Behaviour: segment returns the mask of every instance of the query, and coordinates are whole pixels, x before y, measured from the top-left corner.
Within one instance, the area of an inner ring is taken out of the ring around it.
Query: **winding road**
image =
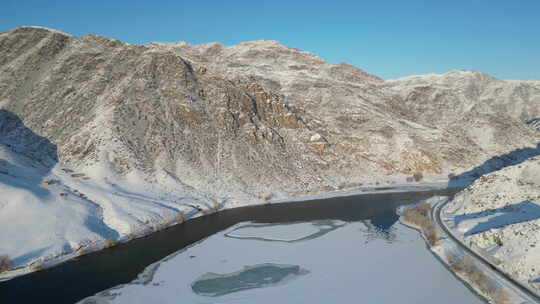
[[[513,278],[503,271],[491,263],[485,258],[466,245],[459,239],[453,235],[441,218],[441,210],[450,200],[436,205],[432,210],[432,216],[436,223],[443,231],[447,236],[451,240],[460,248],[465,252],[474,258],[489,269],[505,282],[509,286],[510,286],[516,291],[523,295],[534,303],[540,303],[540,296],[531,289]]]

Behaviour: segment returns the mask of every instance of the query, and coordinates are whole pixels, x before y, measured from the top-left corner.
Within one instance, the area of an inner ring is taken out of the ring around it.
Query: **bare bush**
[[[482,269],[477,266],[473,258],[467,255],[461,258],[454,254],[447,254],[447,261],[449,262],[451,270],[459,274],[472,285],[479,289],[482,293],[490,298],[494,303],[501,304],[506,304],[510,302],[510,298],[507,292],[493,279],[484,273]]]
[[[179,211],[179,213],[175,216],[174,221],[177,223],[183,223],[185,220],[185,216],[183,211]]]
[[[429,211],[431,207],[429,204],[420,204],[415,206],[407,208],[404,212],[402,216],[403,216],[404,220],[417,226],[418,227],[424,227],[430,224],[431,220],[429,218]]]
[[[436,244],[437,240],[437,233],[434,227],[430,221],[430,225],[429,225],[423,229],[423,233],[429,246],[433,246]]]
[[[0,255],[0,273],[5,271],[8,270],[12,263],[11,259],[6,255]]]
[[[462,259],[461,256],[460,256],[454,252],[450,251],[445,251],[445,257],[450,269],[451,269],[457,272],[458,271],[462,271],[458,269],[454,269],[454,266],[458,264],[461,260]]]
[[[35,262],[32,265],[32,269],[35,271],[40,271],[45,269],[44,264],[43,266],[44,262],[41,260],[39,260]]]
[[[267,202],[269,202],[273,197],[274,199],[274,194],[270,192],[271,193],[264,193],[261,195],[261,199]]]
[[[429,214],[431,207],[429,204],[424,203],[411,207],[407,208],[404,212],[402,216],[406,222],[419,228],[426,240],[429,246],[434,246],[437,241],[437,232],[434,226]]]
[[[418,182],[422,180],[423,178],[423,173],[421,172],[415,172],[413,175],[413,177],[414,181]]]
[[[114,246],[118,243],[117,242],[115,239],[111,238],[110,238],[106,240],[104,248],[109,248]]]
[[[339,190],[346,189],[354,188],[359,187],[363,185],[363,183],[359,182],[341,182],[337,187]]]

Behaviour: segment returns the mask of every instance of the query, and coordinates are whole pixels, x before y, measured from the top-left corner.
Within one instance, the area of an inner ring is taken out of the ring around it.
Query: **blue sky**
[[[77,36],[94,33],[115,38],[132,43],[144,43],[154,41],[186,41],[192,43],[216,41],[229,45],[248,40],[275,39],[289,46],[309,51],[333,63],[347,62],[385,79],[432,72],[441,73],[455,69],[468,69],[481,71],[502,79],[540,79],[540,0],[503,1],[497,0],[411,1],[306,1],[302,0],[272,1],[251,0],[207,1],[197,0],[183,1],[94,0],[90,1],[64,0],[1,0],[0,5],[0,32],[21,25],[39,25],[59,29]]]

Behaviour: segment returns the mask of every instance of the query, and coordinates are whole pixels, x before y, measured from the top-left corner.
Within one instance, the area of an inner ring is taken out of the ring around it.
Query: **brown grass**
[[[261,195],[261,199],[267,202],[269,202],[274,196],[274,194],[272,193],[264,193]]]
[[[340,190],[345,189],[356,188],[360,187],[364,184],[361,182],[343,182],[336,186]]]
[[[420,228],[428,225],[431,221],[429,217],[429,212],[431,208],[430,204],[420,204],[406,209],[402,216],[403,216],[406,221],[415,225]]]
[[[12,263],[11,259],[6,255],[0,255],[0,273],[5,271],[8,270]]]
[[[109,248],[114,246],[118,243],[117,242],[115,239],[111,238],[110,238],[106,240],[104,248]]]
[[[510,303],[510,298],[507,292],[493,279],[484,273],[484,271],[477,266],[473,258],[467,255],[462,258],[453,253],[447,253],[446,258],[450,266],[450,269],[464,278],[470,284],[479,289],[482,293],[490,298],[494,303],[503,304]]]
[[[433,225],[427,226],[429,227],[424,228],[423,233],[429,246],[431,247],[435,245],[437,241],[437,233]]]
[[[183,223],[185,220],[185,216],[183,211],[179,211],[179,213],[175,216],[174,221],[177,223]]]
[[[36,262],[32,264],[32,269],[35,271],[40,271],[45,269],[44,264],[43,266],[43,261],[36,261]]]
[[[424,236],[429,246],[434,246],[437,241],[437,233],[432,221],[429,215],[431,207],[429,204],[424,203],[406,209],[402,216],[406,222],[419,228]]]

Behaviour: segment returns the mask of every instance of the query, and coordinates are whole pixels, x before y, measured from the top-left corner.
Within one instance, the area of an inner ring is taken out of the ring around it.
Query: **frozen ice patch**
[[[285,283],[300,276],[308,274],[310,272],[297,265],[285,265],[267,263],[263,264],[250,266],[245,266],[243,270],[227,274],[208,273],[203,275],[192,284],[192,290],[199,295],[210,296],[214,297],[249,289],[269,287]]]
[[[346,225],[346,222],[335,220],[325,220],[320,221],[285,224],[263,224],[251,223],[237,227],[233,230],[225,234],[226,237],[239,239],[256,240],[274,242],[282,242],[291,243],[314,239],[322,236],[334,230]]]

